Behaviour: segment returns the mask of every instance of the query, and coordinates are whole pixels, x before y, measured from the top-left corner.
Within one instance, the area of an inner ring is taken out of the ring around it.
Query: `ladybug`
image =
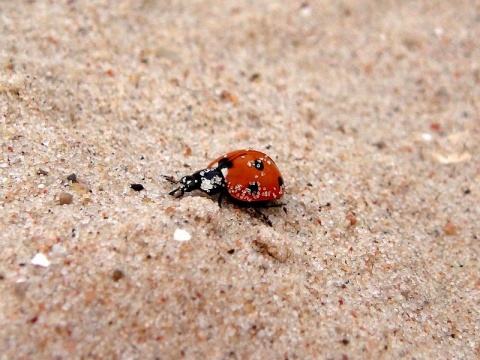
[[[252,149],[242,149],[233,151],[219,157],[211,162],[207,167],[192,174],[181,178],[178,187],[171,191],[169,195],[180,197],[186,192],[190,192],[194,190],[200,190],[209,195],[219,194],[218,202],[220,207],[224,194],[241,204],[252,206],[268,225],[272,225],[269,219],[257,207],[272,200],[280,199],[284,194],[285,189],[283,177],[273,160],[263,152]]]

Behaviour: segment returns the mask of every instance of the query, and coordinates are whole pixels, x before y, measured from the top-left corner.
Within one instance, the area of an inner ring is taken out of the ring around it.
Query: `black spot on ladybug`
[[[227,158],[222,158],[218,163],[218,168],[220,169],[227,168],[231,168],[233,166],[233,162]]]
[[[284,182],[282,177],[278,177],[278,183],[281,189],[282,186],[283,188]]]
[[[248,186],[249,191],[250,189],[250,193],[255,194],[259,192],[259,187],[258,183],[250,183]]]
[[[254,166],[257,170],[262,171],[264,169],[264,165],[262,161],[263,160],[257,159],[254,162]]]

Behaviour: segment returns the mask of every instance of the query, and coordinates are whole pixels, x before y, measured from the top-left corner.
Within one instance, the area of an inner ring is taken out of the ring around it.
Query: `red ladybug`
[[[219,193],[219,197],[218,201],[220,206],[223,195],[227,195],[241,203],[254,205],[263,202],[279,199],[284,195],[285,188],[282,175],[273,160],[267,155],[262,152],[251,149],[244,149],[230,152],[216,159],[209,164],[206,169],[197,171],[191,175],[182,177],[179,182],[179,186],[168,194],[179,197],[183,196],[185,192],[189,192],[195,190],[201,190],[209,195],[213,195]],[[259,215],[270,225],[272,224],[265,215],[259,211],[257,207],[252,206]]]

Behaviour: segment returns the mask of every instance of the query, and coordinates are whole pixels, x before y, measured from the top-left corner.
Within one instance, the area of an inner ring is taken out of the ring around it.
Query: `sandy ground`
[[[480,4],[472,1],[236,1],[234,6],[218,1],[0,1],[0,243],[0,359],[149,358],[274,359],[478,359],[480,355],[480,35]],[[249,146],[267,152],[281,169],[288,189],[282,207],[265,209],[274,226],[270,228],[254,215],[227,201],[220,210],[214,198],[194,195],[176,199],[167,194],[173,187],[161,175],[181,176],[202,168],[221,153]],[[173,236],[177,228],[189,232],[190,241]],[[131,183],[143,184],[145,191],[132,191]]]

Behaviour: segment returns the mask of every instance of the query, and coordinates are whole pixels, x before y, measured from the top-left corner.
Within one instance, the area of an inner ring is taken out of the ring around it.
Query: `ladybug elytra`
[[[185,192],[190,192],[194,190],[200,190],[209,195],[219,194],[218,204],[221,205],[222,196],[227,195],[239,202],[244,204],[259,203],[279,199],[284,195],[285,188],[283,178],[274,161],[267,155],[261,151],[250,149],[243,149],[230,152],[214,160],[204,169],[197,171],[190,175],[182,177],[179,182],[179,186],[168,194],[179,197],[183,196]],[[271,225],[270,221],[259,210],[255,208],[268,224]]]

